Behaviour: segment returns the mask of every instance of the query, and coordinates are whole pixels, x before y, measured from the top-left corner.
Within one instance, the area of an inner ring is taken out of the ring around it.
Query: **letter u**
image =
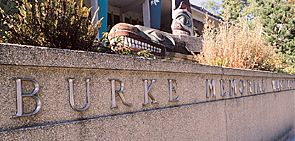
[[[68,79],[69,85],[69,100],[71,108],[77,111],[87,111],[85,110],[89,109],[90,105],[90,79],[86,79],[86,95],[85,102],[82,108],[80,108],[75,105],[74,94],[74,79]]]

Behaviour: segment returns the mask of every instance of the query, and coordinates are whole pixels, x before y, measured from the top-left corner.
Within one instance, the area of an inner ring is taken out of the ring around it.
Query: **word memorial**
[[[295,80],[293,79],[279,80],[273,80],[269,81],[263,80],[244,80],[240,79],[240,80],[233,79],[229,79],[228,81],[224,79],[219,79],[221,80],[217,81],[213,79],[206,79],[206,97],[209,98],[214,98],[219,94],[219,96],[224,97],[228,96],[231,97],[236,97],[249,95],[264,94],[272,92],[278,92],[286,90],[293,90],[295,87]],[[269,85],[271,86],[271,90],[267,89]],[[219,93],[216,92],[218,90],[216,90],[219,85]],[[266,82],[270,82],[270,84],[268,83]]]

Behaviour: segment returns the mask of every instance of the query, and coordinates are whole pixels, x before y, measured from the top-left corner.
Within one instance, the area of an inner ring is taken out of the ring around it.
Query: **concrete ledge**
[[[27,66],[50,67],[59,67],[74,68],[97,69],[127,70],[148,71],[177,72],[188,72],[201,73],[207,71],[208,73],[221,74],[223,69],[218,67],[213,67],[201,65],[195,63],[191,63],[175,61],[151,60],[145,59],[138,57],[119,55],[90,52],[71,50],[55,49],[43,47],[26,46],[22,45],[6,44],[0,44],[0,64],[5,65],[20,65]]]
[[[146,71],[170,72],[187,73],[214,74],[249,76],[274,77],[288,77],[292,78],[295,76],[283,74],[278,74],[270,72],[263,71],[247,70],[239,69],[225,68],[214,66],[208,66],[186,61],[180,62],[181,61],[165,60],[151,60],[145,59],[138,57],[110,54],[106,54],[100,53],[70,50],[58,49],[43,47],[28,46],[24,45],[6,44],[0,44],[0,64],[5,65],[19,65],[26,66],[49,67],[57,67],[74,68],[97,69],[127,70]]]

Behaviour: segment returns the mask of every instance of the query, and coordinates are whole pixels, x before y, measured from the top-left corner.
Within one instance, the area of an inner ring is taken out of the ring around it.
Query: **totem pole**
[[[135,52],[146,50],[158,56],[170,56],[175,57],[175,54],[191,55],[191,53],[198,53],[201,51],[201,47],[196,45],[202,43],[200,38],[193,37],[193,22],[190,4],[189,0],[172,0],[172,13],[173,21],[171,26],[172,28],[173,36],[172,34],[155,29],[154,28],[158,28],[160,25],[160,4],[161,0],[148,0],[154,8],[150,8],[152,12],[150,17],[156,19],[152,22],[157,26],[152,26],[153,28],[138,25],[133,25],[125,23],[119,23],[112,27],[111,31],[109,33],[108,38],[110,41],[111,45],[125,47]],[[177,36],[179,35],[186,35],[184,36]],[[118,38],[120,39],[118,42]]]
[[[189,0],[172,0],[172,19],[173,19],[171,27],[173,35],[184,35],[193,36],[193,21],[191,9]]]

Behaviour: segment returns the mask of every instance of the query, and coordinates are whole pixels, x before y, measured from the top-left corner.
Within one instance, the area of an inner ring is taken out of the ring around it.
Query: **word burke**
[[[16,81],[16,86],[17,98],[16,100],[17,104],[16,115],[17,117],[30,116],[37,114],[40,110],[42,105],[41,102],[40,97],[36,94],[38,94],[40,90],[40,86],[38,82],[36,80],[28,78],[17,78]],[[116,108],[117,106],[116,96],[118,96],[121,100],[124,105],[127,106],[131,107],[132,105],[131,103],[127,102],[125,98],[123,93],[125,88],[123,82],[117,79],[109,79],[111,86],[111,108]],[[75,103],[74,96],[74,79],[68,79],[69,87],[69,100],[71,108],[77,111],[86,111],[90,106],[90,79],[85,79],[86,86],[85,104],[81,107],[77,107]],[[144,84],[144,100],[143,105],[153,104],[158,103],[155,98],[150,92],[152,88],[153,84],[157,81],[154,79],[145,79],[143,80]],[[169,102],[178,102],[179,100],[179,96],[174,96],[176,92],[176,80],[170,79],[168,79],[169,93]],[[23,97],[31,97],[35,100],[36,104],[35,108],[32,112],[26,113],[23,110]],[[26,93],[23,91],[23,87],[22,85],[23,81],[27,81],[32,83],[34,85],[34,89],[30,93]]]

